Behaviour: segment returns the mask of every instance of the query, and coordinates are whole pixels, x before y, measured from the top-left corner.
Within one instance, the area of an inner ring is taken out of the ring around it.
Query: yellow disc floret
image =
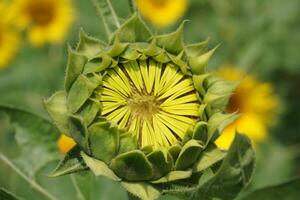
[[[153,145],[154,147],[167,146],[180,142],[185,135],[188,129],[192,128],[199,116],[199,103],[197,97],[191,78],[183,74],[178,67],[172,64],[162,64],[150,59],[146,61],[139,60],[126,63],[121,66],[109,70],[103,81],[103,87],[101,91],[102,113],[107,119],[116,123],[121,128],[125,128],[134,134],[142,147]]]

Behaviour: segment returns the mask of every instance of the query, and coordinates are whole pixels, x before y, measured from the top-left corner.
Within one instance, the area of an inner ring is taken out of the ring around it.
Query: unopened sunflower
[[[136,5],[139,12],[149,21],[154,25],[158,27],[163,27],[171,25],[181,18],[184,15],[188,5],[188,0],[136,0]]]
[[[207,51],[207,41],[186,46],[182,40],[183,34],[183,24],[174,32],[164,35],[153,35],[141,19],[136,14],[127,19],[119,28],[117,23],[110,27],[116,27],[108,42],[102,42],[81,32],[79,43],[75,49],[69,49],[69,56],[65,80],[65,89],[56,93],[45,102],[48,112],[61,132],[72,138],[77,143],[67,154],[54,171],[51,176],[58,176],[89,169],[97,176],[105,176],[120,183],[130,194],[144,200],[155,199],[161,195],[172,194],[185,199],[211,199],[215,198],[232,199],[244,186],[248,184],[253,171],[254,157],[250,142],[245,136],[237,134],[235,141],[228,152],[224,152],[217,148],[214,142],[223,128],[237,117],[236,113],[230,114],[224,113],[225,107],[238,82],[226,81],[206,71],[207,65],[216,48]],[[107,23],[112,23],[111,17],[103,19]],[[101,6],[105,5],[106,1],[101,1]],[[104,8],[109,10],[110,6]],[[117,19],[115,14],[113,18]]]
[[[70,0],[15,0],[15,11],[18,15],[17,23],[19,27],[27,29],[27,35],[29,40],[33,45],[37,46],[41,46],[47,43],[58,43],[63,41],[67,34],[73,21],[74,17],[74,11]]]
[[[10,62],[15,56],[20,46],[20,35],[17,29],[15,28],[13,24],[14,19],[13,17],[13,13],[10,5],[5,3],[6,2],[0,2],[0,11],[1,15],[0,22],[0,70],[6,67],[7,67]]]
[[[225,129],[220,137],[216,142],[219,147],[223,149],[228,149],[234,138],[235,132],[236,130],[242,132],[246,134],[255,142],[259,142],[263,140],[267,137],[268,129],[273,123],[276,117],[276,110],[278,110],[279,102],[278,97],[274,94],[274,90],[271,84],[265,83],[260,82],[257,78],[252,75],[248,75],[243,71],[231,66],[225,66],[219,70],[219,75],[228,80],[239,80],[241,82],[234,92],[227,106],[226,111],[230,113],[238,111],[241,114],[239,118]]]

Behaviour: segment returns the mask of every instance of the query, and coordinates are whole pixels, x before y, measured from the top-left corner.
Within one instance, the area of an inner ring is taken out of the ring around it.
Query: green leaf
[[[279,184],[274,186],[271,186],[259,189],[252,192],[248,195],[246,197],[239,199],[242,200],[254,200],[252,199],[259,200],[273,200],[277,199],[284,200],[293,200],[300,199],[300,194],[299,190],[300,186],[300,178],[297,178],[284,183]]]
[[[179,155],[177,161],[176,159],[175,168],[177,170],[182,170],[187,168],[191,166],[198,158],[203,148],[203,146],[199,144],[196,140],[189,140],[183,147]]]
[[[226,156],[226,152],[222,151],[219,149],[213,144],[211,144],[203,151],[202,152],[200,156],[198,161],[196,163],[193,170],[195,172],[199,172],[204,170],[210,167],[221,160]]]
[[[89,59],[92,59],[104,49],[106,45],[104,43],[97,39],[89,36],[85,33],[83,29],[81,29],[80,32],[80,39],[77,48],[76,47],[77,52],[78,52],[84,55]]]
[[[160,196],[160,192],[159,191],[149,184],[142,182],[138,183],[140,182],[135,183],[133,182],[128,182],[122,181],[121,184],[125,189],[135,196],[139,197],[142,200],[153,200],[159,197]]]
[[[21,200],[21,199],[11,192],[3,188],[0,188],[0,199],[3,200]]]
[[[108,122],[98,122],[100,123],[95,123],[88,128],[89,145],[91,152],[93,156],[94,157],[107,163],[109,163],[113,157],[117,154],[119,147],[119,132],[117,127]]]
[[[116,34],[119,38],[120,42],[127,42],[131,43],[138,42],[146,42],[150,39],[151,35],[151,33],[147,27],[137,14],[136,14],[131,17],[116,31],[115,36]]]
[[[83,152],[81,152],[82,157],[87,165],[93,172],[95,175],[96,176],[104,176],[110,179],[115,181],[119,181],[121,180],[107,165],[107,164],[99,160],[93,158],[87,155]]]
[[[87,165],[85,163],[82,158],[80,154],[81,149],[77,146],[73,147],[75,148],[72,148],[58,165],[54,171],[48,176],[53,177],[55,177],[73,173],[81,171],[88,169]]]
[[[77,78],[82,72],[85,64],[86,64],[87,60],[87,59],[84,55],[80,54],[72,49],[73,48],[69,47],[68,52],[68,61],[66,69],[65,84],[65,90],[68,92],[74,82]]]
[[[151,164],[147,159],[145,155],[141,151],[137,150],[133,151],[118,155],[117,157],[113,159],[111,163],[111,167],[118,176],[123,178],[127,180],[134,181],[148,180],[152,178],[153,172]]]
[[[178,28],[175,32],[169,34],[163,35],[158,36],[156,37],[157,45],[165,49],[170,53],[176,55],[180,53],[183,49],[183,33],[185,20]]]
[[[70,136],[70,131],[71,133],[69,126],[70,121],[67,106],[67,102],[66,93],[63,91],[59,91],[51,96],[49,99],[44,102],[46,108],[54,123],[62,133],[67,135]]]
[[[14,128],[16,141],[20,146],[21,150],[21,154],[14,160],[29,176],[33,176],[39,169],[51,161],[55,160],[59,157],[59,153],[56,144],[56,142],[60,135],[60,132],[56,129],[52,123],[45,119],[32,113],[15,108],[7,106],[0,105],[0,113],[2,113],[8,117],[11,123]]]

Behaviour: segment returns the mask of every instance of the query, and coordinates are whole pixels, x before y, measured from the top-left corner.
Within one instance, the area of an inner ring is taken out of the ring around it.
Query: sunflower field
[[[283,1],[279,0],[170,0],[0,0],[0,200],[206,200],[300,200],[300,194],[300,32],[300,0]]]

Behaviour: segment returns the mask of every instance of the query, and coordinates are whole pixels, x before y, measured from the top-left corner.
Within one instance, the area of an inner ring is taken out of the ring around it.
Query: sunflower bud
[[[65,81],[65,90],[56,93],[45,102],[48,111],[58,128],[76,141],[76,145],[59,165],[52,175],[56,176],[84,170],[88,168],[94,172],[96,176],[102,175],[118,182],[132,194],[142,199],[154,199],[163,194],[172,194],[180,196],[186,196],[186,191],[192,186],[198,191],[205,190],[207,197],[218,197],[221,193],[216,195],[212,192],[213,188],[204,189],[213,184],[220,185],[227,168],[232,164],[236,167],[235,178],[243,175],[243,170],[239,165],[235,165],[237,156],[238,146],[242,145],[241,154],[248,149],[247,158],[243,155],[238,159],[248,159],[244,163],[252,169],[253,165],[253,152],[249,149],[251,145],[245,137],[239,135],[228,153],[222,151],[217,148],[214,142],[224,127],[237,118],[236,114],[224,114],[224,110],[236,83],[222,80],[206,72],[205,68],[214,51],[207,49],[207,42],[191,45],[185,45],[182,40],[183,24],[173,33],[154,36],[136,14],[130,18],[114,33],[112,41],[108,44],[88,36],[82,31],[80,35],[80,41],[76,49],[69,49],[69,57]],[[237,188],[248,183],[253,170],[248,170],[244,180],[238,178],[235,182]],[[202,180],[204,175],[208,177],[206,184]],[[202,186],[198,185],[202,181]]]

